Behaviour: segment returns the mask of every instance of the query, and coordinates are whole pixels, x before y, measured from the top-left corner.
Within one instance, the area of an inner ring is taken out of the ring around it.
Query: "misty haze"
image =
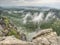
[[[59,6],[60,2],[59,0],[47,0],[49,1],[45,0],[40,0],[42,1],[38,0],[0,0],[0,45],[59,45],[60,43],[60,4]]]

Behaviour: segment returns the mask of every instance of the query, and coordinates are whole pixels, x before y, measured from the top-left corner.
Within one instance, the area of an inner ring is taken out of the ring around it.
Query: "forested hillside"
[[[0,8],[0,17],[5,16],[9,18],[16,26],[16,28],[17,26],[19,30],[28,31],[29,32],[36,31],[40,31],[40,29],[42,29],[51,28],[55,30],[53,31],[57,31],[58,35],[60,35],[59,31],[60,33],[59,29],[60,31],[60,10],[51,8],[33,8],[29,7],[31,8],[27,8],[23,9],[25,8],[21,9],[12,8],[6,9]]]

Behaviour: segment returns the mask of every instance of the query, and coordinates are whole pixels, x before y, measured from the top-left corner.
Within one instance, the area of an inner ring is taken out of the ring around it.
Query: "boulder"
[[[58,45],[57,39],[57,35],[55,31],[54,33],[52,29],[45,29],[43,30],[42,30],[39,32],[34,36],[32,41],[37,45]]]

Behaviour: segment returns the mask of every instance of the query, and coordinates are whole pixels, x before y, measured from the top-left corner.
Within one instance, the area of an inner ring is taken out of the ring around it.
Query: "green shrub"
[[[51,28],[51,27],[53,23],[54,22],[45,22],[47,23],[42,23],[40,26],[41,29],[44,29]]]
[[[60,20],[56,21],[52,24],[52,29],[57,32],[58,35],[60,35]]]
[[[13,35],[17,38],[20,39],[20,35],[19,34],[14,28],[10,28],[10,32],[9,30],[8,36]]]

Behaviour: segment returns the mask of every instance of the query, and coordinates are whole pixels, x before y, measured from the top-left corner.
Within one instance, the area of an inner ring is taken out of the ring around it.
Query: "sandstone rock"
[[[56,32],[53,32],[52,29],[47,29],[43,30],[37,33],[33,38],[33,42],[37,44],[38,45],[57,45],[58,44],[57,41],[57,36]]]
[[[58,43],[58,45],[60,45],[60,36],[57,37]]]
[[[17,39],[13,36],[8,36],[3,39],[5,40],[0,41],[0,45],[33,45],[35,43],[31,42],[28,42]]]
[[[48,36],[48,33],[52,32],[52,29],[45,29],[38,32],[38,33],[33,36],[33,40],[34,39],[42,35],[43,35],[47,34]]]
[[[16,38],[13,36],[1,37],[0,38],[0,45],[58,45],[57,35],[55,31],[54,33],[52,29],[45,29],[43,30],[42,30],[39,32],[34,36],[33,37],[32,41],[31,42],[25,41],[20,40]]]

